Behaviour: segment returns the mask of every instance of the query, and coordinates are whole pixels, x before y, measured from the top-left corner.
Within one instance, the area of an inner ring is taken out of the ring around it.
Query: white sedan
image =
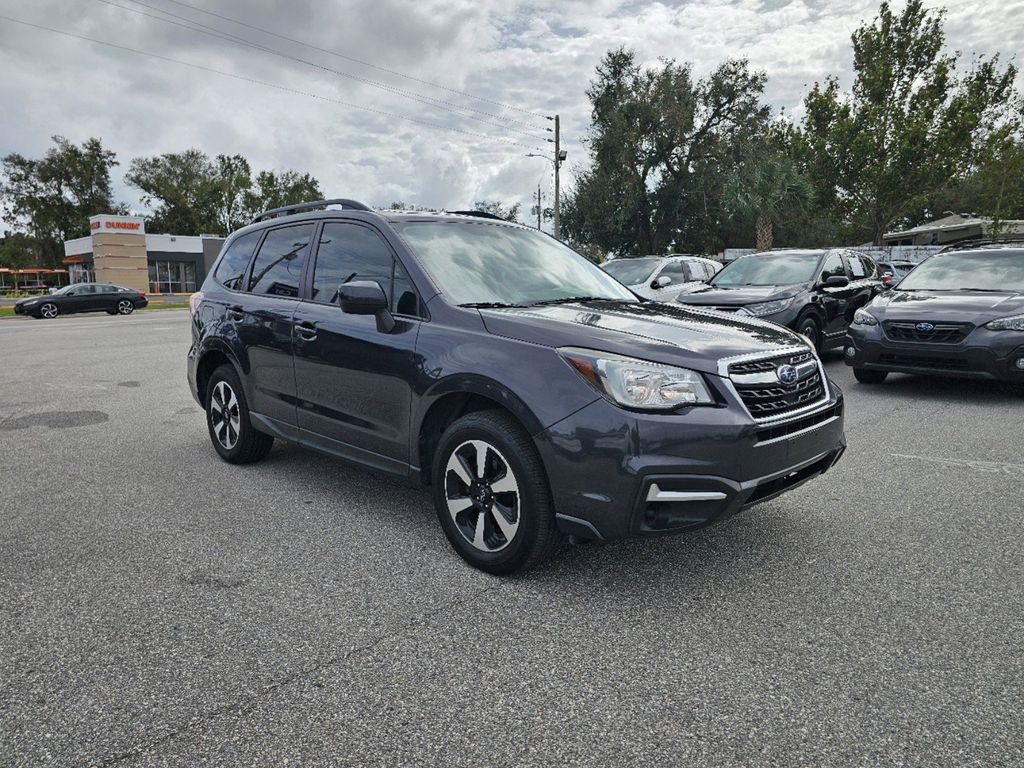
[[[606,262],[600,266],[613,277],[642,297],[661,302],[671,302],[680,295],[688,293],[701,286],[722,268],[721,264],[712,260],[694,256],[671,255],[666,257],[654,256],[620,258]]]

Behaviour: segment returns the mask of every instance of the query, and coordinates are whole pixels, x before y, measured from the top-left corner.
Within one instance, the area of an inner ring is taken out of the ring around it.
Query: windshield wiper
[[[531,302],[530,306],[550,305],[590,301],[617,301],[612,297],[588,296],[572,296],[552,299],[542,300]]]
[[[958,291],[973,292],[998,293],[1014,293],[1014,291],[1007,289],[981,288],[959,288]]]
[[[503,308],[526,308],[528,305],[512,303],[494,302],[473,302],[460,304],[457,306],[464,308],[473,308],[482,309],[486,308],[490,309]]]

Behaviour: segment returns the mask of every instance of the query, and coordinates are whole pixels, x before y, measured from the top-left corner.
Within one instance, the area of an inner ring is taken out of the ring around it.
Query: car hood
[[[801,286],[797,285],[782,285],[722,287],[707,285],[681,297],[680,301],[687,304],[702,306],[738,306],[788,298],[796,294]]]
[[[904,291],[895,290],[885,292],[876,297],[867,307],[878,319],[961,322],[979,325],[998,318],[1024,313],[1024,294],[1010,292],[996,293],[961,291]]]
[[[14,306],[23,306],[33,302],[40,301],[41,297],[35,296],[21,299],[17,301]]]
[[[733,316],[683,306],[652,302],[632,303],[613,301],[588,302],[517,309],[487,309],[479,311],[489,333],[551,347],[574,346],[609,352],[688,368],[717,375],[719,360],[746,354],[765,353],[784,347],[807,346],[803,338],[779,326],[751,318]]]

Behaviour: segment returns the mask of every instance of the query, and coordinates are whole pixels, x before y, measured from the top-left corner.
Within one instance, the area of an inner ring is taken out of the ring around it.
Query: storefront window
[[[156,261],[149,264],[149,278],[151,291],[155,293],[191,293],[196,291],[195,265],[191,263],[183,262]]]

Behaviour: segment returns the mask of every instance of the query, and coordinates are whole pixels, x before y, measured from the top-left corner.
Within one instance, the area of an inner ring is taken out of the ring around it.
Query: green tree
[[[772,249],[774,242],[774,229],[777,224],[794,215],[802,215],[810,208],[813,197],[813,189],[809,180],[794,159],[787,154],[785,144],[786,130],[781,126],[772,136],[749,147],[745,158],[726,180],[723,193],[726,206],[743,220],[754,223],[755,247],[758,251]]]
[[[944,53],[943,11],[925,9],[922,0],[909,0],[901,13],[895,13],[888,2],[883,2],[874,21],[857,29],[852,36],[855,78],[851,91],[843,93],[835,77],[816,84],[804,100],[805,112],[799,143],[806,169],[815,182],[818,200],[876,242],[895,224],[906,223],[937,190],[966,177],[977,154],[995,131],[1002,131],[1013,118],[1015,66],[1000,67],[998,57],[975,59],[969,72],[957,74],[957,53]]]
[[[124,207],[114,203],[109,169],[118,164],[114,152],[104,149],[99,138],[90,138],[78,146],[61,136],[53,136],[54,146],[48,150],[42,159],[31,159],[15,152],[3,158],[0,173],[0,198],[5,218],[14,225],[14,230],[30,238],[39,261],[53,267],[63,258],[62,241],[89,234],[88,218],[98,213],[116,213],[124,211]]]
[[[591,162],[589,168],[577,170],[574,190],[567,197],[561,218],[567,237],[619,253],[663,253],[669,250],[700,250],[721,246],[723,184],[737,162],[740,148],[765,130],[770,112],[761,102],[766,76],[750,70],[746,60],[728,60],[704,79],[694,79],[690,66],[665,59],[656,69],[641,69],[632,50],[620,49],[606,53],[587,92],[592,105],[592,125],[587,142]]]
[[[324,195],[317,180],[308,174],[300,174],[295,171],[286,171],[279,174],[271,171],[261,171],[257,176],[251,193],[246,197],[247,216],[249,220],[262,211],[308,201],[323,199]]]
[[[518,222],[520,213],[521,206],[518,202],[508,206],[499,201],[491,200],[479,200],[474,203],[473,210],[488,213],[510,222]]]
[[[125,179],[127,183],[141,190],[141,202],[153,210],[147,226],[151,230],[185,235],[214,234],[225,235],[250,222],[255,215],[265,210],[311,200],[322,199],[323,195],[316,178],[290,170],[279,174],[271,171],[260,171],[254,180],[249,162],[241,155],[220,155],[212,159],[198,149],[190,149],[183,152],[133,160]]]

